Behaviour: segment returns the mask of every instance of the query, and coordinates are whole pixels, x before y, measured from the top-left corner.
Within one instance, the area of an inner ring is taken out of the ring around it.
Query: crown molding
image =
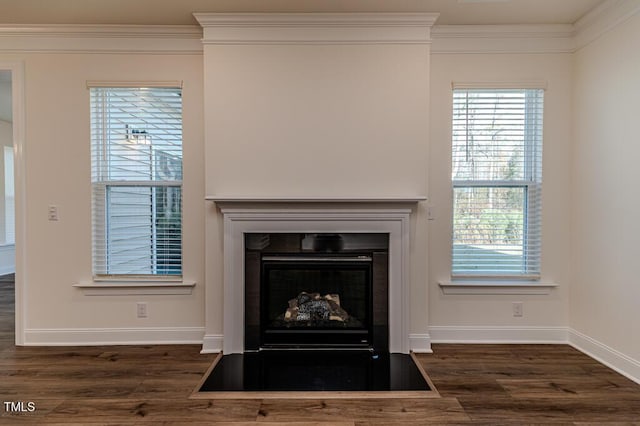
[[[569,53],[575,51],[574,32],[573,24],[552,24],[550,25],[436,25],[432,30],[432,53],[444,54],[449,53]]]
[[[591,43],[614,28],[640,12],[640,0],[606,0],[575,23],[562,25],[435,25],[438,13],[194,13],[201,26],[188,25],[0,25],[0,53],[120,53],[149,54],[203,54],[203,45],[214,44],[432,44],[431,52],[436,54],[459,53],[572,53]]]
[[[435,25],[432,30],[432,43],[431,52],[435,54],[460,53],[573,53],[596,40],[609,31],[640,12],[640,0],[607,0],[588,13],[574,24],[548,25]]]
[[[34,36],[59,37],[115,37],[117,38],[128,37],[161,38],[177,38],[198,39],[202,36],[202,31],[200,27],[195,25],[105,25],[75,24],[71,25],[63,24],[19,25],[2,24],[0,27],[0,35],[10,34],[11,35]]]
[[[637,14],[640,13],[640,0],[607,0],[589,12],[574,24],[576,50],[583,48],[611,30]]]
[[[0,52],[8,53],[117,53],[202,54],[202,46],[201,42],[202,30],[199,26],[121,25],[0,25]]]
[[[428,44],[431,40],[431,28],[440,14],[432,13],[235,13],[195,13],[194,16],[204,29],[203,43],[207,45],[248,44]]]

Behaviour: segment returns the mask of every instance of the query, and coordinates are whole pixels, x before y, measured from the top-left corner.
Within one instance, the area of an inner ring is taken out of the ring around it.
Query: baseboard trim
[[[634,359],[596,340],[573,329],[568,329],[568,344],[633,381],[640,384],[640,361]]]
[[[203,340],[203,344],[201,352],[202,354],[213,353],[218,353],[222,352],[223,342],[223,334],[211,334],[209,335],[205,335]]]
[[[521,327],[499,326],[433,326],[429,328],[432,343],[458,343],[481,344],[565,344],[568,342],[567,327]]]
[[[431,339],[430,334],[409,334],[409,346],[411,351],[415,353],[432,353],[431,343]]]
[[[111,345],[188,344],[202,344],[204,334],[204,327],[151,327],[147,328],[94,328],[72,329],[25,329],[24,346],[88,346]]]

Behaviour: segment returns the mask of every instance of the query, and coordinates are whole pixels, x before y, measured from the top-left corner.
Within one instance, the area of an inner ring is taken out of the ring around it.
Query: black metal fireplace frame
[[[389,265],[388,234],[315,234],[316,240],[312,245],[300,243],[308,238],[308,234],[283,233],[273,234],[246,234],[244,269],[245,276],[244,337],[244,351],[256,351],[266,349],[347,348],[372,350],[376,352],[387,352],[389,347]],[[307,258],[352,258],[362,256],[370,258],[371,288],[369,292],[369,323],[366,342],[347,336],[342,341],[333,334],[333,342],[324,342],[317,337],[325,331],[313,332],[307,329],[308,343],[299,338],[297,345],[286,342],[265,342],[263,338],[263,320],[260,296],[263,291],[262,274],[262,261],[264,257],[268,258],[278,257]],[[347,244],[334,245],[336,235],[344,236]]]

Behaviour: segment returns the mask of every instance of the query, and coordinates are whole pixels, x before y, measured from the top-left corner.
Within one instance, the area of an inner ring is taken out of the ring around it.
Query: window
[[[91,116],[93,248],[93,270],[95,276],[173,276],[182,274],[182,111],[181,90],[174,88],[113,88],[95,87],[90,89]]]
[[[455,89],[453,95],[452,159],[453,211],[452,276],[457,277],[511,277],[538,278],[540,273],[541,215],[541,181],[543,101],[543,90],[539,89]]]

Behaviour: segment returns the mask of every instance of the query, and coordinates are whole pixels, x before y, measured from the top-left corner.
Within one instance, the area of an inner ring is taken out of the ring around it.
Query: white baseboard
[[[417,353],[432,353],[431,344],[431,339],[430,334],[409,334],[409,346],[411,351]]]
[[[432,343],[458,343],[481,344],[565,344],[568,342],[567,327],[522,327],[500,326],[433,326],[429,328]]]
[[[121,345],[178,344],[202,344],[204,334],[204,327],[151,327],[147,328],[95,328],[73,329],[25,329],[24,346],[78,346]]]
[[[568,329],[568,343],[573,347],[637,383],[640,384],[640,361],[633,359],[614,349],[573,329]]]
[[[222,352],[223,344],[223,334],[217,335],[205,335],[203,341],[203,346],[201,352],[202,354],[209,353],[217,353]]]

